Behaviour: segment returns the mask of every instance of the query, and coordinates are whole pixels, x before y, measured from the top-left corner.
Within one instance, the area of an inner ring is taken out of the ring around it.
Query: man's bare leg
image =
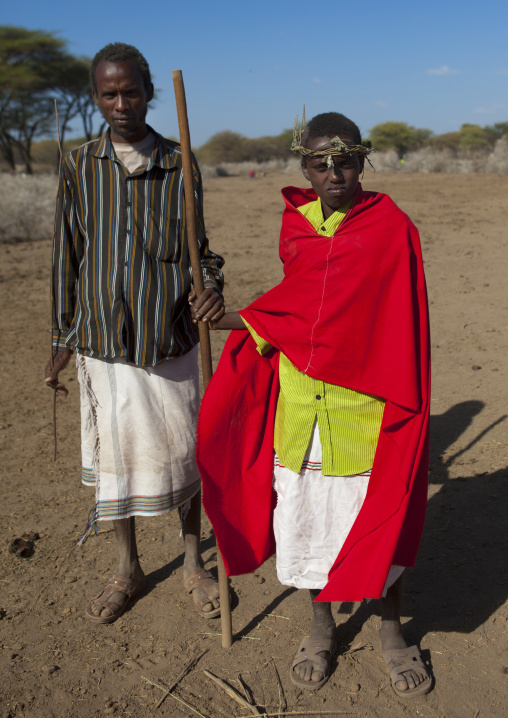
[[[200,552],[201,510],[201,491],[190,501],[190,508],[186,515],[180,510],[181,522],[184,539],[184,580],[204,567]],[[193,589],[192,594],[196,608],[207,613],[219,608],[219,589],[216,581],[211,578],[204,578],[199,581],[200,585]]]
[[[381,641],[382,651],[386,651],[396,649],[406,649],[407,645],[403,637],[400,620],[404,578],[404,572],[391,587],[387,590],[386,597],[381,599],[381,610],[382,616],[380,629],[379,629]],[[394,683],[398,690],[411,692],[425,680],[429,680],[428,674],[412,669],[400,674],[401,679]]]
[[[113,524],[119,551],[119,560],[118,575],[137,583],[144,579],[144,574],[140,565],[137,550],[135,527],[135,519],[132,517],[127,519],[114,520]],[[100,606],[100,597],[96,600],[91,600],[89,608],[90,612],[97,617],[109,617],[113,613],[109,608]],[[125,593],[118,591],[111,595],[108,600],[122,608],[129,598]]]
[[[314,602],[314,600],[320,592],[320,590],[309,590],[312,603],[313,615],[310,634],[310,639],[322,639],[326,640],[333,639],[335,628],[335,623],[332,616],[331,607],[331,603],[327,602]],[[318,683],[323,680],[325,673],[316,663],[311,660],[305,660],[294,667],[293,671],[297,674],[302,681]],[[318,654],[329,663],[331,657],[329,651],[323,651]]]

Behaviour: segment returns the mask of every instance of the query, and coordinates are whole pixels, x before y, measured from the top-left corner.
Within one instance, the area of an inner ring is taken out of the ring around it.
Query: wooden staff
[[[195,200],[190,137],[185,91],[181,69],[172,71],[174,85],[178,118],[182,160],[186,210],[187,234],[194,289],[198,298],[204,292],[204,283],[199,248],[197,238]],[[217,560],[221,613],[222,647],[229,648],[232,644],[232,625],[230,601],[229,579],[226,574],[222,557],[217,546]],[[199,320],[198,324],[204,386],[206,388],[213,374],[209,328],[207,324]]]

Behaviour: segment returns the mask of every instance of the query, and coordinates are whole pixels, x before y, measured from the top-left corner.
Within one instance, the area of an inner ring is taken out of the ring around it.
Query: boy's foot
[[[313,691],[322,687],[328,679],[330,674],[330,663],[336,647],[334,639],[335,625],[332,616],[330,603],[324,602],[319,603],[313,602],[313,618],[309,638],[304,638],[294,659],[290,672],[290,677],[293,684],[303,689]],[[311,598],[315,598],[316,592],[311,592]]]
[[[290,678],[293,684],[300,688],[311,691],[319,690],[328,680],[330,673],[330,662],[335,650],[336,645],[333,638],[316,638],[306,637],[302,641],[294,660],[290,672]]]
[[[380,630],[382,653],[390,671],[390,677],[393,690],[400,697],[411,697],[428,693],[431,688],[431,679],[426,667],[422,660],[417,646],[408,647],[402,635],[402,629],[399,621],[391,620],[382,620]]]
[[[184,568],[184,587],[187,592],[192,594],[195,610],[202,616],[208,618],[214,618],[220,615],[219,589],[217,581],[213,577],[211,573],[202,568],[200,568],[185,576]]]

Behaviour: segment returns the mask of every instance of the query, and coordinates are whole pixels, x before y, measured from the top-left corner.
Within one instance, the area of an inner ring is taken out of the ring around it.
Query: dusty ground
[[[2,488],[0,559],[0,715],[6,718],[26,716],[195,716],[177,697],[208,718],[248,714],[202,673],[205,667],[243,691],[268,712],[357,716],[483,718],[508,714],[508,579],[506,558],[508,498],[507,444],[508,386],[507,378],[506,205],[508,178],[480,175],[369,175],[364,185],[390,193],[421,229],[431,305],[434,367],[431,460],[428,519],[417,566],[408,577],[404,611],[407,639],[420,644],[435,676],[435,688],[427,697],[405,702],[394,696],[378,649],[376,604],[335,606],[340,647],[329,683],[317,694],[301,693],[289,682],[288,668],[300,640],[309,627],[308,597],[278,585],[271,561],[256,574],[234,579],[233,648],[221,649],[220,623],[199,618],[182,589],[179,529],[176,514],[138,522],[142,560],[149,580],[146,592],[115,625],[95,627],[82,617],[86,602],[116,565],[115,543],[108,524],[80,550],[74,547],[92,502],[91,492],[80,485],[78,389],[73,369],[66,372],[71,395],[58,403],[58,461],[52,461],[52,395],[42,384],[42,368],[49,354],[48,315],[49,241],[1,246],[0,316],[2,395],[0,418]],[[214,247],[227,258],[227,299],[229,308],[240,308],[278,281],[281,271],[276,249],[282,204],[278,191],[284,184],[300,184],[299,176],[272,175],[254,178],[219,178],[207,181],[205,195],[208,230]],[[29,530],[40,533],[33,557],[21,559],[7,551],[9,541]],[[164,693],[154,683],[169,686],[193,657],[207,652],[160,706]],[[208,567],[215,565],[215,550],[208,523],[204,522],[203,543]],[[214,353],[217,360],[224,337],[214,336]]]

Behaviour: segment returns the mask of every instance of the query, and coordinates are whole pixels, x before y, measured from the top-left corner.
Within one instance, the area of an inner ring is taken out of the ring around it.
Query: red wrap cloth
[[[363,191],[359,185],[350,211],[332,238],[320,236],[296,208],[317,198],[311,189],[284,188],[285,205],[280,241],[280,255],[284,265],[284,280],[240,313],[258,333],[275,347],[266,356],[260,356],[248,331],[233,331],[228,339],[216,372],[203,398],[198,427],[197,459],[202,478],[204,507],[213,525],[229,576],[253,571],[275,551],[272,514],[276,499],[272,486],[274,421],[278,391],[278,357],[281,350],[298,369],[317,379],[387,399],[367,496],[358,516],[334,564],[318,600],[351,601],[380,597],[391,565],[414,566],[424,521],[427,495],[429,410],[430,394],[430,350],[426,289],[418,232],[410,220],[387,195]]]

